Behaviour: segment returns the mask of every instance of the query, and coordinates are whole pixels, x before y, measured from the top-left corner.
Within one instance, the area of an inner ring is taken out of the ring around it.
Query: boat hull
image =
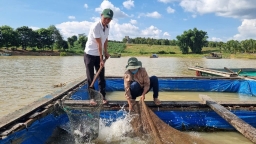
[[[222,59],[222,57],[215,57],[209,56],[205,56],[206,59]]]

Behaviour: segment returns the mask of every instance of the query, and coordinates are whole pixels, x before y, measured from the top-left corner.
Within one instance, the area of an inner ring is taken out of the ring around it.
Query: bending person
[[[158,78],[155,76],[153,76],[149,77],[146,70],[142,66],[142,65],[141,61],[138,61],[138,59],[134,57],[132,57],[128,59],[128,63],[126,67],[127,70],[124,75],[124,80],[125,96],[127,99],[129,106],[129,111],[133,110],[132,109],[133,104],[135,103],[136,97],[141,96],[142,101],[143,100],[145,99],[145,95],[153,88],[153,100],[156,105],[160,105],[162,103],[161,102],[158,98],[159,87]]]

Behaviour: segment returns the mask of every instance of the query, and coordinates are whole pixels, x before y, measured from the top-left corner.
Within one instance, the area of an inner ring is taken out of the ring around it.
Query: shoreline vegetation
[[[160,39],[141,37],[130,38],[129,36],[125,36],[122,41],[110,40],[108,42],[108,53],[114,57],[129,56],[138,56],[149,57],[155,54],[159,57],[173,57],[196,58],[202,58],[208,56],[207,58],[212,58],[216,59],[217,55],[221,55],[221,58],[233,58],[256,59],[256,40],[252,39],[248,39],[240,41],[236,40],[230,40],[226,42],[218,41],[208,41],[207,31],[199,30],[195,28],[184,31],[181,35],[176,36],[176,39],[168,40],[170,39]],[[3,56],[17,55],[28,56],[26,55],[35,56],[67,56],[82,55],[84,54],[83,50],[88,38],[85,34],[80,34],[69,37],[65,40],[57,28],[53,25],[51,25],[47,28],[41,28],[37,30],[34,30],[26,26],[19,27],[15,29],[9,26],[5,25],[0,27],[0,55]],[[208,55],[212,54],[212,56]]]
[[[114,53],[119,53],[123,56],[134,56],[149,57],[153,54],[157,54],[160,57],[174,57],[195,58],[202,58],[214,52],[215,53],[220,53],[219,49],[215,47],[214,48],[210,47],[203,47],[202,50],[201,54],[193,54],[190,50],[188,54],[182,54],[179,47],[178,46],[154,45],[148,46],[150,45],[144,44],[123,44],[125,48],[119,48],[121,49],[115,48],[113,50],[113,48],[109,50],[110,55],[114,55]],[[25,49],[27,50],[22,50],[22,48],[14,48],[16,49],[10,48],[8,49],[4,48],[0,48],[0,53],[8,53],[12,55],[13,56],[83,56],[83,50],[81,49],[72,50],[60,51],[53,49],[53,51],[49,50],[37,50],[29,48]],[[223,52],[222,54],[221,52],[223,60],[224,59],[235,59],[233,58],[242,59],[256,59],[256,53],[240,53],[232,54]]]

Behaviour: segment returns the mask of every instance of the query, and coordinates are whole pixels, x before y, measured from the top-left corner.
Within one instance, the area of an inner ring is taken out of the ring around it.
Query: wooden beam
[[[160,106],[159,107],[172,107],[179,106],[177,107],[184,106],[193,106],[204,107],[205,103],[203,104],[202,105],[201,101],[162,101]],[[256,106],[256,100],[255,102],[253,101],[217,101],[217,103],[222,105],[225,106],[245,106],[247,107],[252,106]],[[90,107],[92,106],[88,103],[91,101],[87,100],[66,100],[62,103],[65,105],[74,106],[85,107],[89,106]],[[108,101],[108,103],[104,105],[105,107],[118,106],[125,105],[126,103],[128,107],[128,105],[127,101],[123,101],[122,100],[118,101]],[[150,107],[157,107],[152,101],[145,101],[145,104]]]
[[[79,105],[92,106],[90,104],[90,100],[64,100],[63,104],[66,105]]]
[[[232,73],[220,71],[206,68],[196,67],[189,67],[188,69],[192,70],[199,71],[207,73],[216,75],[226,77],[236,77],[239,76],[235,73]]]
[[[226,67],[224,67],[224,69],[231,73],[235,73],[235,72]]]
[[[199,96],[203,101],[205,103],[210,107],[218,114],[230,124],[238,131],[254,143],[256,143],[256,129],[238,117],[234,114],[232,113],[224,107],[216,103],[216,102],[206,95],[199,95]]]

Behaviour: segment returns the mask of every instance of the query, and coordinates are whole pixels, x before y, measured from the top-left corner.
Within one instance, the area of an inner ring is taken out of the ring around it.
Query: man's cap
[[[103,17],[106,18],[111,18],[112,19],[114,14],[112,10],[108,8],[106,9],[104,9],[102,13]]]

